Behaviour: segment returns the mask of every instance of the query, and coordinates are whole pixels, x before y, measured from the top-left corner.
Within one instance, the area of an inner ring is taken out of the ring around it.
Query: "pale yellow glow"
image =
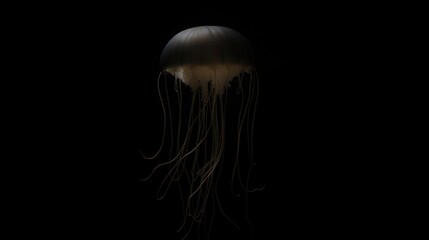
[[[166,71],[182,81],[185,84],[191,87],[193,91],[197,91],[197,89],[201,87],[202,98],[206,98],[209,92],[209,88],[214,90],[214,95],[221,95],[225,89],[229,87],[229,83],[234,77],[238,77],[240,73],[251,73],[251,67],[247,65],[235,64],[205,64],[203,65],[186,65],[174,67],[167,68]]]

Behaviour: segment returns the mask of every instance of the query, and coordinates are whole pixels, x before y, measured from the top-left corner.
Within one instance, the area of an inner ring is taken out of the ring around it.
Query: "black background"
[[[159,57],[165,43],[180,30],[200,25],[220,25],[232,28],[243,34],[254,47],[260,82],[260,92],[255,129],[255,157],[258,181],[266,186],[265,190],[250,195],[249,213],[254,224],[252,238],[246,229],[241,233],[227,226],[219,235],[239,239],[265,239],[316,236],[338,236],[349,237],[364,234],[375,226],[377,214],[367,217],[367,209],[373,200],[362,193],[372,172],[360,172],[368,167],[368,149],[374,148],[375,141],[362,141],[368,132],[367,125],[374,120],[361,113],[374,107],[364,109],[372,95],[367,73],[374,66],[361,60],[366,58],[371,35],[362,34],[365,17],[356,13],[352,6],[344,6],[340,12],[328,6],[269,5],[234,6],[175,6],[167,3],[158,7],[113,5],[87,6],[59,6],[54,10],[35,14],[34,21],[25,22],[28,29],[30,60],[37,63],[31,71],[39,80],[28,86],[32,97],[35,92],[38,100],[27,104],[34,109],[27,115],[33,119],[29,127],[31,137],[25,147],[35,149],[33,157],[40,159],[30,164],[30,171],[22,177],[29,190],[24,193],[31,202],[22,201],[30,213],[29,222],[40,223],[32,231],[38,232],[60,238],[72,236],[111,237],[118,239],[180,239],[175,232],[181,222],[179,204],[174,189],[165,200],[157,201],[155,195],[160,182],[139,180],[148,173],[149,164],[140,155],[140,150],[153,149],[159,144],[162,128],[162,111],[156,88],[159,71]]]

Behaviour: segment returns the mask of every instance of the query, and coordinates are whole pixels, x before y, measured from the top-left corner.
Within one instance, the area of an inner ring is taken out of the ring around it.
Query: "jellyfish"
[[[179,190],[182,196],[184,220],[179,230],[183,230],[189,217],[191,226],[195,223],[201,223],[207,216],[207,206],[215,205],[234,226],[235,224],[224,211],[218,195],[219,182],[224,182],[225,176],[221,174],[223,166],[226,161],[231,162],[230,180],[237,184],[231,184],[231,193],[235,196],[241,196],[234,186],[238,186],[246,193],[258,190],[249,188],[250,171],[254,165],[253,152],[253,137],[256,109],[258,99],[259,85],[257,72],[255,66],[253,49],[247,39],[238,32],[230,28],[221,26],[199,26],[184,30],[178,33],[167,43],[162,52],[160,60],[161,71],[158,77],[158,90],[164,115],[163,134],[159,149],[151,156],[143,155],[147,159],[153,159],[159,156],[169,134],[170,142],[170,150],[167,159],[155,166],[153,170],[145,180],[151,178],[156,171],[162,167],[168,168],[158,191],[158,198],[163,198],[174,181],[178,183]],[[240,170],[243,156],[248,160],[245,174]],[[243,154],[241,149],[245,149],[247,153]]]

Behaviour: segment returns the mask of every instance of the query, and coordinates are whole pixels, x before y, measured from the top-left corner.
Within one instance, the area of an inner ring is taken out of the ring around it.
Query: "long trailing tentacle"
[[[156,158],[160,153],[163,147],[165,139],[166,123],[167,121],[166,116],[166,112],[160,88],[160,78],[162,74],[165,74],[162,72],[160,72],[158,76],[157,84],[158,92],[162,108],[163,112],[163,129],[162,138],[160,146],[155,154],[151,156],[147,156],[141,151],[143,158],[150,160]]]

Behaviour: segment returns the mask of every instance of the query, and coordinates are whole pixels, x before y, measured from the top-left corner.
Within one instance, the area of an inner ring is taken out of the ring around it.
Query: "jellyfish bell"
[[[162,167],[167,167],[167,173],[158,191],[158,198],[163,198],[173,182],[177,182],[182,195],[184,214],[184,220],[180,230],[185,229],[187,236],[195,223],[201,223],[208,215],[206,206],[216,206],[221,211],[223,216],[236,226],[223,210],[218,193],[218,187],[224,161],[233,162],[231,173],[231,189],[232,195],[237,195],[234,186],[239,186],[246,196],[247,192],[254,191],[249,188],[250,171],[253,166],[253,132],[258,94],[258,78],[254,63],[253,50],[248,40],[235,30],[220,26],[200,26],[180,31],[166,45],[161,54],[160,63],[162,70],[158,79],[158,90],[164,115],[164,128],[162,141],[157,153],[150,157],[143,156],[148,159],[155,158],[160,153],[165,141],[166,131],[170,130],[170,154],[168,160],[157,165],[146,179],[150,178],[156,170]],[[176,101],[169,93],[167,77],[163,77],[166,93],[162,94],[161,76],[174,75],[175,83]],[[227,100],[228,90],[232,88],[236,88],[235,94],[240,96],[234,99],[238,102],[236,111],[227,111],[230,105]],[[244,134],[247,154],[245,156],[248,160],[248,168],[240,167],[239,157],[243,157],[241,140]],[[192,99],[189,105],[184,104],[181,82],[192,90]],[[225,146],[231,147],[233,154],[226,156]],[[186,222],[187,217],[191,217],[190,226],[186,227]],[[240,169],[247,169],[247,174],[240,174]],[[177,106],[177,111],[171,111],[173,105]],[[227,137],[226,130],[231,135],[235,138]],[[231,84],[233,80],[237,80],[239,84]],[[241,84],[246,80],[248,84]],[[226,127],[231,125],[235,127]]]
[[[254,63],[253,54],[253,50],[246,38],[236,31],[230,28],[219,26],[201,26],[190,28],[177,33],[166,45],[161,55],[161,67],[167,72],[179,79],[194,91],[201,89],[203,98],[208,96],[209,88],[213,88],[215,95],[222,94],[227,87],[229,87],[229,83],[234,77],[238,77],[240,73],[251,73]]]

